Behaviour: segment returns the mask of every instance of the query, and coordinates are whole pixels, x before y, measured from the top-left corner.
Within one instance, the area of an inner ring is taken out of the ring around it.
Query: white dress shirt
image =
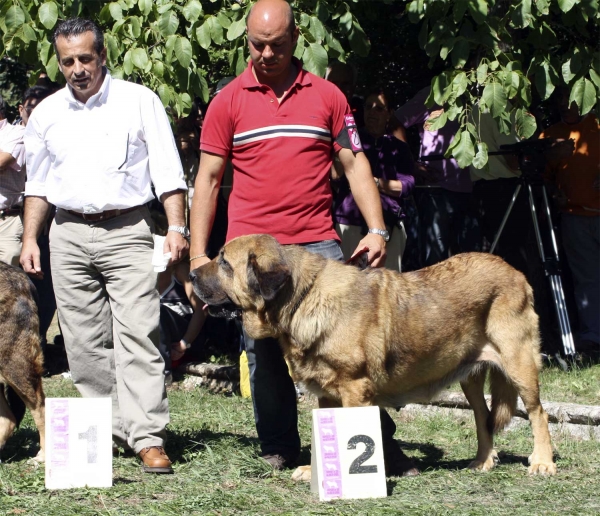
[[[0,171],[0,209],[5,209],[20,205],[22,204],[25,181],[25,173],[23,167],[25,160],[25,150],[23,142],[24,127],[20,126],[16,126],[10,125],[6,119],[0,120],[0,152],[5,152],[10,154],[16,159],[13,163],[3,171]]]
[[[149,89],[137,84],[111,78],[107,72],[100,90],[84,104],[75,99],[69,85],[47,98],[33,111],[26,128],[24,137],[27,163],[27,181],[24,195],[44,197],[59,208],[86,213],[96,213],[114,209],[124,209],[144,204],[153,198],[151,188],[153,183],[158,197],[167,192],[187,189],[178,152],[165,110],[159,98]]]

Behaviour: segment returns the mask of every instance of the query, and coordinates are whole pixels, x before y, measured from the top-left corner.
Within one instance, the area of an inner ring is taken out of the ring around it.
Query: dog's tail
[[[489,372],[491,397],[491,411],[487,421],[488,431],[493,434],[499,432],[509,424],[516,411],[518,393],[516,388],[513,383],[509,380],[502,370],[495,367],[491,367]]]
[[[3,385],[4,389],[6,398],[8,405],[14,416],[16,420],[16,426],[18,427],[23,419],[24,415],[25,415],[26,407],[24,403],[13,388],[8,385]]]

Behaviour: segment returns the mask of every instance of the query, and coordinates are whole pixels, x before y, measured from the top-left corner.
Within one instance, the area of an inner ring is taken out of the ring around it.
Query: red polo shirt
[[[233,186],[229,201],[227,241],[239,236],[258,233],[272,234],[281,244],[300,244],[338,238],[333,226],[331,214],[332,196],[329,177],[333,154],[341,148],[334,140],[345,128],[345,115],[350,112],[346,99],[336,86],[302,69],[299,61],[293,61],[299,71],[294,83],[280,104],[270,87],[258,83],[252,72],[252,62],[247,70],[219,92],[210,105],[203,124],[201,136],[201,150],[231,159],[234,171]]]

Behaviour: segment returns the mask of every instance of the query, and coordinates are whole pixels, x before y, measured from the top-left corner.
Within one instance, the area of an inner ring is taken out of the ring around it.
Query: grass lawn
[[[525,463],[532,450],[532,436],[528,426],[500,434],[496,441],[502,463],[490,473],[480,474],[464,470],[475,454],[476,440],[473,419],[438,415],[432,417],[403,415],[401,411],[392,415],[398,425],[397,439],[405,443],[405,450],[419,462],[422,472],[418,477],[388,479],[388,499],[319,503],[311,494],[308,484],[296,484],[290,480],[290,472],[274,473],[255,456],[258,449],[250,400],[211,394],[201,388],[185,392],[177,382],[169,391],[171,421],[167,450],[175,465],[175,475],[159,476],[142,473],[136,457],[114,458],[114,486],[110,489],[83,489],[68,491],[45,491],[43,467],[37,467],[27,460],[37,452],[38,440],[29,413],[20,429],[6,446],[0,471],[0,515],[85,515],[288,514],[453,514],[600,514],[600,442],[578,441],[566,435],[553,438],[559,475],[553,478],[528,477]],[[543,399],[596,405],[600,396],[600,365],[578,368],[567,374],[557,369],[545,369],[542,376]],[[48,397],[78,396],[70,380],[54,377],[43,380]],[[308,463],[309,455],[311,403],[300,404],[300,428],[304,446],[303,462]]]

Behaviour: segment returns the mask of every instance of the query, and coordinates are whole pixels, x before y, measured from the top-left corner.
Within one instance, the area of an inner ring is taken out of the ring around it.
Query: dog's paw
[[[529,466],[528,471],[529,475],[553,476],[557,474],[557,468],[555,463],[550,462],[548,463],[534,463]]]
[[[311,466],[310,465],[306,466],[300,466],[293,472],[292,476],[292,480],[299,482],[301,481],[310,482],[311,480]]]
[[[33,462],[40,463],[44,463],[45,461],[45,452],[42,450],[40,450],[37,455],[33,458],[32,459]]]
[[[496,451],[494,449],[485,460],[481,460],[477,459],[473,460],[469,465],[469,469],[476,471],[480,471],[485,472],[489,471],[495,467],[499,463],[499,459]]]

